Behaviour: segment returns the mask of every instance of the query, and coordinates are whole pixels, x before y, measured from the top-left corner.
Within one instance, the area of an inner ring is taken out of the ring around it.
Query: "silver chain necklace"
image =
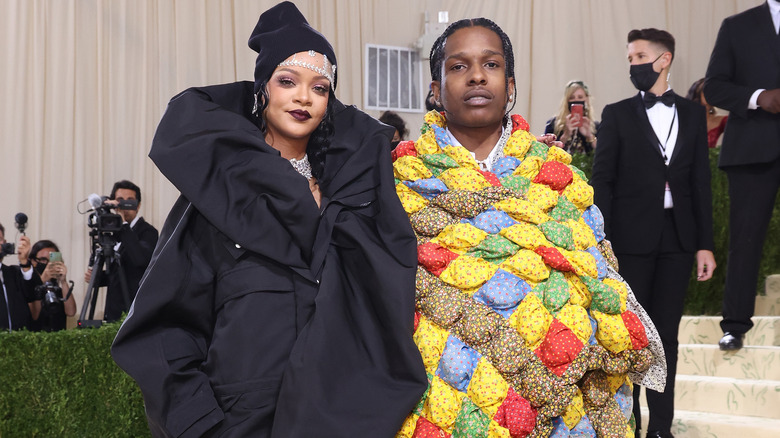
[[[475,160],[478,164],[481,169],[483,167],[492,169],[496,162],[505,156],[503,150],[512,132],[512,122],[511,117],[502,131],[502,133],[494,149],[495,150],[497,149],[496,153],[491,157],[490,156],[484,160]],[[488,159],[490,161],[488,164]]]
[[[293,158],[289,160],[290,163],[295,170],[301,175],[308,179],[312,179],[312,167],[308,159],[308,155],[306,153],[300,160]]]

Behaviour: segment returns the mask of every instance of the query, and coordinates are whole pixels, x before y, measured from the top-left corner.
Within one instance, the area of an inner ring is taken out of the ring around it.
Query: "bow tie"
[[[644,94],[643,101],[646,109],[650,109],[659,101],[668,107],[672,107],[674,103],[675,96],[672,90],[668,90],[660,96],[657,96],[651,92],[647,92]]]

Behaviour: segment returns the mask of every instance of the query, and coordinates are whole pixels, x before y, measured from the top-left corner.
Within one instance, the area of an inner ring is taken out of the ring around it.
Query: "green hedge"
[[[698,282],[692,274],[686,301],[685,313],[691,315],[714,315],[720,313],[723,290],[725,282],[726,264],[728,248],[728,232],[729,210],[728,184],[726,174],[717,167],[719,149],[712,149],[709,154],[712,178],[713,206],[713,220],[715,251],[715,255],[717,266],[713,278],[705,282]],[[764,279],[769,275],[780,273],[780,215],[780,194],[778,194],[772,219],[770,223],[766,238],[759,275],[758,293],[765,294]],[[580,154],[573,156],[573,164],[582,169],[590,178],[592,167],[592,157]]]
[[[78,329],[50,333],[12,332],[0,332],[0,437],[9,438],[44,437],[150,437],[145,417],[141,393],[134,381],[115,365],[109,354],[109,348],[120,324],[114,323],[95,329]]]
[[[0,437],[10,438],[43,437],[140,437],[149,436],[144,414],[142,397],[135,383],[114,364],[109,354],[109,347],[120,325],[116,322],[97,329],[70,330],[52,333],[32,333],[26,332],[0,333]],[[713,172],[715,251],[718,267],[712,280],[700,283],[692,279],[685,310],[689,314],[715,314],[719,312],[725,273],[728,233],[728,207],[727,184],[725,174],[716,168],[717,151],[712,151],[710,159]],[[764,248],[760,278],[780,271],[780,245],[770,244]],[[766,242],[780,242],[780,203],[776,203],[774,214],[767,237]],[[574,163],[590,176],[592,162],[590,157],[579,155],[574,157]],[[758,288],[764,287],[761,280]]]

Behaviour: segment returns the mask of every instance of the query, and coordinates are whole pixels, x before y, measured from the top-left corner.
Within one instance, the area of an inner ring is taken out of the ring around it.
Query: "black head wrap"
[[[258,92],[261,83],[266,82],[279,64],[293,54],[312,50],[326,56],[332,66],[336,66],[336,58],[332,47],[323,35],[309,25],[305,18],[293,3],[285,1],[269,9],[261,15],[248,41],[248,46],[258,53],[254,75],[255,79],[254,91]],[[332,86],[335,90],[336,82],[336,73],[332,71],[334,79]]]

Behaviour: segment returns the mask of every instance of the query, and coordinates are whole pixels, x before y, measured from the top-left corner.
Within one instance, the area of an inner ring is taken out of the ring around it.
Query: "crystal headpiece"
[[[336,65],[331,64],[326,55],[323,54],[323,68],[305,60],[296,59],[297,54],[294,54],[291,59],[286,60],[277,65],[280,67],[283,66],[293,66],[306,68],[316,72],[327,78],[332,85],[334,82],[334,77],[336,70]],[[309,50],[307,54],[311,57],[315,57],[318,53],[313,50]]]

